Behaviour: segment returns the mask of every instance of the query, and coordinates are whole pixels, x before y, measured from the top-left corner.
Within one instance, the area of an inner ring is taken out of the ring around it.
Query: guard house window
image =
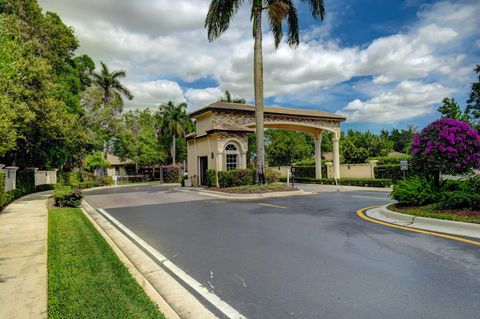
[[[238,159],[239,153],[236,146],[233,144],[229,144],[225,146],[226,160],[226,170],[233,170],[238,168]]]
[[[115,167],[115,176],[120,176],[120,167]]]

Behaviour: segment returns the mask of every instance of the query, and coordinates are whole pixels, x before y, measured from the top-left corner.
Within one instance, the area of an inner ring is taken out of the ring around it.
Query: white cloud
[[[216,87],[215,88],[197,89],[189,89],[184,93],[189,102],[195,107],[199,107],[204,106],[219,100],[223,93],[220,88]]]
[[[348,121],[353,122],[392,123],[412,118],[429,114],[433,111],[432,105],[441,101],[445,95],[451,93],[450,89],[446,88],[439,84],[424,84],[420,82],[410,81],[402,81],[393,90],[384,92],[366,101],[356,99],[347,104],[343,109],[336,113],[348,116]]]
[[[185,101],[182,90],[178,83],[166,80],[157,80],[155,81],[140,82],[130,83],[126,83],[126,85],[134,94],[134,98],[132,102],[128,102],[128,105],[132,105],[144,107],[156,107],[160,104],[167,101],[172,100],[179,102]]]
[[[249,99],[253,99],[253,44],[248,5],[244,5],[225,34],[213,43],[208,42],[203,22],[210,0],[149,1],[105,0],[60,1],[50,0],[39,0],[44,9],[58,12],[67,24],[74,26],[81,43],[81,52],[91,55],[96,61],[104,60],[113,68],[126,69],[131,88],[137,97],[134,102],[140,105],[159,104],[166,98],[186,99],[197,107],[218,99],[225,88],[236,95]],[[464,54],[466,45],[478,45],[478,36],[480,9],[480,1],[462,1],[458,2],[440,2],[426,6],[418,13],[418,21],[396,34],[379,38],[362,46],[342,46],[341,42],[332,37],[333,19],[304,30],[301,43],[297,49],[291,49],[283,42],[276,51],[270,34],[264,35],[264,64],[265,96],[294,101],[300,106],[312,100],[321,100],[321,95],[355,77],[373,77],[369,85],[376,87],[362,93],[371,97],[362,104],[365,110],[375,109],[378,113],[381,107],[372,105],[385,105],[388,95],[386,89],[398,85],[390,99],[395,97],[411,109],[411,117],[426,111],[415,98],[399,96],[408,90],[400,88],[409,83],[417,83],[409,90],[409,94],[428,95],[426,102],[437,96],[433,92],[423,93],[419,90],[435,86],[442,97],[453,88],[465,87],[471,79],[472,59]],[[218,86],[202,89],[181,88],[177,83],[165,80],[150,80],[179,78],[188,83],[206,77],[218,80]],[[367,111],[349,112],[357,119],[368,119]],[[336,4],[334,16],[344,9],[341,4]],[[392,116],[374,115],[386,119]]]

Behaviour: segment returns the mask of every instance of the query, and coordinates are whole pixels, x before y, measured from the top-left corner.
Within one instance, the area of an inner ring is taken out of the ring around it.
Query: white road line
[[[130,230],[109,214],[103,209],[99,209],[105,217],[117,226],[140,245],[146,250],[168,269],[203,297],[229,318],[234,319],[245,319],[247,318],[216,295],[181,269],[174,264],[151,246]]]
[[[385,200],[389,200],[388,198],[384,198],[369,196],[354,195],[351,197],[360,198],[367,198],[372,199]]]

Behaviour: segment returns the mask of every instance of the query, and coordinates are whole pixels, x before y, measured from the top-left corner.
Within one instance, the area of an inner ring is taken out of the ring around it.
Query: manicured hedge
[[[304,177],[315,178],[316,176],[316,167],[314,166],[295,166],[295,176],[298,177]],[[327,176],[327,166],[324,164],[322,164],[322,176]]]
[[[70,186],[59,186],[55,188],[53,195],[56,206],[61,207],[79,207],[83,198],[83,192],[79,189],[75,189]]]
[[[370,160],[378,160],[377,165],[385,165],[400,164],[400,161],[405,160],[410,161],[412,157],[411,155],[407,155],[403,156],[391,156],[375,157],[367,159]]]
[[[376,178],[387,179],[391,179],[395,181],[399,180],[404,179],[404,175],[403,170],[402,172],[399,164],[389,164],[387,165],[378,165],[374,167],[374,173]],[[405,173],[405,177],[407,178],[413,175],[413,173],[409,166],[407,171]],[[382,173],[379,172],[382,168],[386,170]]]
[[[19,174],[21,175],[20,179],[20,183],[21,187],[7,192],[5,192],[5,174],[0,171],[0,211],[4,207],[20,197],[26,195],[30,193],[51,190],[53,189],[55,185],[40,185],[36,187],[34,186],[32,187],[24,183],[30,179],[29,174]],[[19,183],[19,178],[17,178],[15,183]],[[23,171],[19,173],[24,173]]]
[[[220,171],[218,173],[218,186],[222,188],[240,186],[247,185],[251,185],[255,184],[255,170],[251,169],[236,169],[238,170]],[[207,186],[212,187],[217,187],[217,171],[212,169],[207,170],[206,182]],[[281,173],[270,169],[266,169],[266,183],[274,183],[280,181],[281,177]]]
[[[391,179],[372,179],[360,178],[356,179],[348,178],[342,178],[337,180],[339,185],[353,186],[376,187],[390,187],[393,182]],[[335,179],[329,178],[316,179],[314,178],[299,178],[295,177],[294,182],[298,183],[317,184],[322,184],[335,185]],[[282,178],[281,181],[286,181],[286,178]]]

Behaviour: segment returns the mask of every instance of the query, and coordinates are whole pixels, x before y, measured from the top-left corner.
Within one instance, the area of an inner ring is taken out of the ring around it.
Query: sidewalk
[[[431,218],[416,216],[392,211],[387,208],[388,204],[377,208],[370,209],[365,212],[367,216],[377,220],[383,221],[388,223],[407,227],[417,229],[436,232],[460,236],[476,238],[480,238],[480,224],[469,223],[454,221]]]
[[[43,192],[29,195],[17,200],[5,208],[0,214],[0,318],[5,319],[20,318],[24,319],[35,318],[47,318],[47,248],[48,218],[47,201],[51,192]]]

